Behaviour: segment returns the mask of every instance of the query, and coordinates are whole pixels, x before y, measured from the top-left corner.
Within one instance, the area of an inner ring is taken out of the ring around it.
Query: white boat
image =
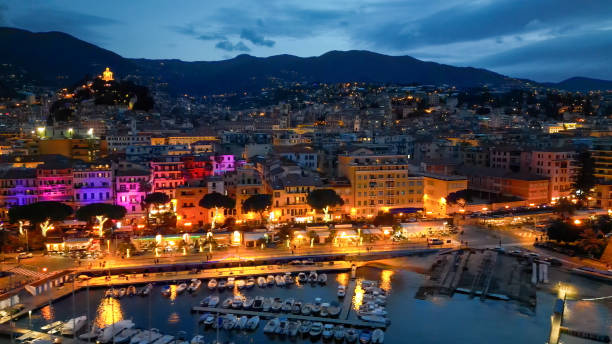
[[[203,344],[205,343],[205,339],[204,336],[200,335],[196,335],[191,339],[190,344]]]
[[[336,325],[334,329],[334,338],[335,340],[340,342],[344,340],[345,336],[345,331],[343,325]]]
[[[275,278],[275,282],[277,286],[283,286],[285,285],[285,281],[283,276],[281,275],[277,275],[273,278]]]
[[[289,326],[289,320],[288,322],[287,318],[280,318],[279,320],[279,324],[275,331],[275,333],[280,335],[284,335],[288,334]]]
[[[333,335],[334,329],[334,325],[332,324],[325,324],[323,328],[322,335],[324,339],[331,339]]]
[[[262,288],[266,287],[267,283],[266,278],[262,276],[261,276],[257,278],[257,285]]]
[[[214,308],[215,307],[218,305],[219,301],[220,300],[218,296],[212,295],[208,303],[208,307]]]
[[[235,282],[235,284],[238,289],[242,289],[244,288],[246,284],[245,280],[241,279],[237,279]]]
[[[230,308],[232,306],[233,298],[229,297],[228,296],[223,302],[221,306],[223,308]]]
[[[144,296],[148,296],[152,290],[153,289],[153,285],[150,283],[149,283],[139,291],[139,295]]]
[[[130,343],[133,344],[146,344],[151,343],[162,337],[158,330],[154,329],[150,329],[152,330],[144,330],[134,336],[130,339]]]
[[[254,299],[250,297],[246,297],[245,299],[244,297],[243,305],[242,305],[244,309],[249,309],[253,306],[254,302]]]
[[[200,301],[200,305],[204,307],[208,307],[209,304],[212,297],[212,295],[211,297],[210,295],[206,297]]]
[[[337,289],[337,296],[340,298],[344,298],[346,294],[346,287],[343,285],[339,285]]]
[[[229,289],[233,289],[235,285],[235,278],[233,277],[228,277],[227,279],[226,288]]]
[[[275,333],[276,330],[279,325],[280,322],[278,318],[273,318],[268,321],[264,327],[264,333]]]
[[[283,303],[281,309],[284,312],[291,312],[295,301],[293,298],[287,298]]]
[[[164,296],[169,297],[171,294],[171,287],[167,285],[161,288],[161,294]]]
[[[127,329],[115,336],[114,340],[113,340],[115,344],[129,343],[132,337],[140,333],[142,331],[141,330],[131,328],[133,329]]]
[[[201,287],[202,281],[198,279],[192,279],[190,284],[188,288],[188,291],[192,293],[196,291]]]
[[[137,294],[137,292],[136,287],[132,285],[128,287],[126,292],[127,296],[133,296]]]
[[[300,321],[290,321],[288,325],[288,333],[290,337],[296,337],[298,333],[301,323]]]
[[[273,300],[272,298],[264,298],[262,305],[262,310],[265,312],[269,312],[271,308]]]
[[[229,330],[233,329],[236,325],[237,321],[237,319],[234,315],[230,314],[228,314],[223,317],[223,321],[222,325],[225,330]]]
[[[222,280],[221,279],[218,283],[217,288],[219,291],[223,291],[226,287],[227,285],[226,281]]]
[[[317,280],[320,284],[325,284],[327,281],[327,274],[323,273],[322,273],[318,275]]]
[[[93,341],[101,335],[102,331],[102,329],[94,327],[90,331],[83,334],[79,335],[79,339],[83,340],[84,341]]]
[[[116,289],[115,296],[117,298],[121,298],[126,295],[127,291],[127,289],[125,288],[119,288],[121,289]]]
[[[256,282],[255,283],[255,279],[253,277],[249,277],[246,281],[245,287],[248,289],[250,289],[254,287]]]
[[[55,321],[55,322],[42,326],[41,329],[43,331],[47,331],[53,328],[55,328],[60,326],[64,323],[61,321]]]
[[[275,279],[274,275],[268,275],[266,279],[267,283],[269,286],[274,285],[275,281]]]
[[[310,303],[305,303],[301,308],[301,313],[302,315],[309,316],[312,312],[312,306],[314,306]]]
[[[175,339],[174,336],[168,335],[163,335],[158,339],[151,344],[167,344],[171,342]]]
[[[311,271],[308,276],[308,281],[312,283],[316,282],[318,278],[318,275],[316,271]]]
[[[311,329],[312,323],[311,321],[302,321],[299,330],[299,332],[304,336],[308,335]]]
[[[311,328],[309,332],[309,335],[314,338],[315,338],[321,335],[322,333],[323,328],[323,324],[320,322],[314,322],[313,324],[312,322]]]
[[[258,327],[260,320],[259,316],[255,316],[249,319],[248,320],[246,326],[247,329],[252,331],[256,329]]]
[[[371,342],[375,344],[382,344],[384,341],[384,332],[380,329],[375,329],[372,333]]]
[[[298,272],[298,280],[300,283],[304,283],[307,282],[307,276],[304,272],[300,272],[299,274]]]
[[[354,329],[350,328],[345,331],[345,337],[347,342],[349,343],[353,343],[357,340],[358,336],[358,331]]]
[[[186,283],[182,283],[178,285],[176,289],[176,293],[179,294],[183,293],[186,289],[187,291],[188,285]]]
[[[214,279],[210,279],[207,284],[208,289],[213,290],[217,287],[217,280],[213,278]]]
[[[85,316],[80,316],[69,320],[63,324],[60,330],[61,334],[67,336],[72,336],[76,333],[80,331],[80,330],[87,322],[87,317]]]
[[[382,316],[372,315],[364,315],[359,317],[365,321],[379,323],[383,324],[387,324],[389,322],[386,318]]]
[[[236,322],[236,326],[235,327],[241,330],[244,329],[245,329],[246,326],[248,321],[248,317],[246,316],[242,316],[238,318]]]
[[[243,304],[244,300],[245,299],[241,296],[234,296],[234,298],[231,305],[232,308],[237,309],[241,308]]]
[[[114,297],[114,289],[112,288],[105,290],[105,295],[103,296],[107,298]]]
[[[204,324],[205,326],[209,326],[213,324],[215,320],[216,319],[214,315],[209,313],[206,313],[200,317],[199,322]]]
[[[98,338],[98,342],[102,343],[106,343],[111,342],[114,337],[125,329],[129,329],[134,327],[134,323],[130,320],[122,320],[107,326],[103,329],[102,333]]]
[[[284,276],[285,284],[293,284],[295,282],[294,278],[290,272],[286,272]]]

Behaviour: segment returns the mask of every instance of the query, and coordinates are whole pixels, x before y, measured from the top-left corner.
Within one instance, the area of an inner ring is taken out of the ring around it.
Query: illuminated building
[[[36,169],[32,168],[11,168],[0,173],[0,201],[1,211],[0,215],[2,219],[8,219],[8,210],[10,207],[30,204],[38,201],[38,192],[36,180]]]
[[[595,167],[594,176],[599,179],[606,182],[612,182],[612,140],[608,138],[606,139],[599,139],[595,141],[591,150],[591,155],[595,163]]]
[[[184,184],[184,179],[183,174],[184,164],[178,156],[165,156],[152,159],[150,163],[152,174],[152,192],[162,192],[166,194],[171,198],[175,198],[175,192],[176,188]]]
[[[251,220],[255,219],[259,220],[259,216],[242,212],[242,205],[246,199],[253,195],[258,194],[265,193],[265,188],[262,182],[261,176],[258,170],[251,164],[246,164],[237,168],[235,172],[226,174],[224,179],[229,194],[231,194],[236,199],[236,215],[238,219],[245,220]]]
[[[106,67],[105,71],[103,71],[101,79],[108,82],[114,80],[113,73],[110,69],[109,67]]]
[[[83,161],[93,161],[100,157],[100,140],[93,138],[95,139],[50,139],[40,140],[31,144],[30,151],[30,155],[41,155],[58,154],[69,158],[82,160]]]
[[[537,175],[549,177],[550,182],[549,187],[548,198],[551,200],[569,196],[572,191],[572,184],[576,171],[574,164],[574,158],[575,152],[565,149],[538,151],[525,152],[522,162],[528,164],[528,171]]]
[[[374,155],[372,151],[367,149],[360,149],[348,155],[338,156],[338,175],[349,180],[352,190],[352,199],[350,203],[355,210],[350,212],[352,217],[374,217],[378,212],[393,211],[413,212],[422,209],[423,181],[421,176],[412,174],[410,170],[411,166],[406,155]]]
[[[213,175],[213,163],[208,155],[201,156],[197,155],[187,155],[180,158],[184,165],[185,176],[186,180],[201,180],[206,177]]]
[[[73,199],[73,171],[72,167],[68,162],[60,161],[54,162],[46,162],[36,168],[37,174],[36,180],[38,187],[39,197],[39,201],[54,201],[63,202],[72,205]]]
[[[443,175],[431,174],[423,174],[424,193],[423,198],[423,207],[427,215],[434,216],[445,216],[455,211],[448,205],[446,199],[451,193],[463,190],[468,188],[468,182],[466,177],[462,176]]]
[[[129,169],[120,169],[116,171],[115,184],[116,204],[125,207],[127,211],[126,218],[127,220],[140,217],[146,213],[145,209],[143,209],[142,204],[146,195],[147,186],[150,181],[151,174],[149,170],[131,168]]]
[[[75,164],[73,171],[73,177],[74,199],[76,208],[93,203],[114,203],[113,180],[113,172],[110,165],[100,164],[102,165],[86,164]]]
[[[291,173],[276,179],[270,182],[270,187],[272,191],[272,205],[275,221],[313,222],[314,218],[313,210],[306,202],[306,198],[309,192],[321,186],[321,182],[318,178],[311,176]]]

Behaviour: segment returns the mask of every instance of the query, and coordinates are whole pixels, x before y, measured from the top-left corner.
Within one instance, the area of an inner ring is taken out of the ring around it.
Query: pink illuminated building
[[[142,206],[150,182],[151,176],[149,170],[137,169],[116,170],[115,188],[116,198],[116,204],[125,207],[127,211],[126,219],[132,219],[145,215],[145,210]]]

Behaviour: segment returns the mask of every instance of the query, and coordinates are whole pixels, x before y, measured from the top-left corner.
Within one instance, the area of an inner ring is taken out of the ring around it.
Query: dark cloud
[[[237,42],[239,43],[234,44],[227,40],[223,40],[225,41],[220,41],[214,46],[217,48],[226,51],[235,51],[246,52],[250,51],[250,47],[249,49],[242,41]]]
[[[532,43],[518,48],[479,59],[474,61],[474,65],[485,67],[515,76],[532,78],[538,81],[559,81],[576,75],[597,78],[612,79],[612,34],[612,29],[607,30],[597,30],[578,33]]]
[[[92,42],[98,42],[110,39],[105,32],[97,28],[102,27],[106,28],[112,25],[121,24],[121,22],[114,19],[71,11],[61,10],[46,8],[39,8],[41,9],[31,10],[21,15],[11,18],[11,23],[16,27],[22,28],[36,32],[39,31],[59,31],[71,34],[79,38]]]
[[[205,33],[201,34],[196,37],[197,39],[206,41],[213,40],[227,40],[227,37],[224,35],[217,33]]]
[[[255,45],[270,47],[273,47],[275,43],[274,41],[267,39],[264,38],[264,36],[257,33],[253,30],[249,29],[242,29],[241,33],[240,34],[240,38],[244,39],[248,41],[249,41]]]

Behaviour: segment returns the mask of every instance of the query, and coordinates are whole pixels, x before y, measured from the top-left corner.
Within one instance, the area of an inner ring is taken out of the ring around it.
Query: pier
[[[346,288],[346,294],[344,298],[341,312],[339,318],[342,319],[348,319],[349,314],[351,309],[352,303],[353,298],[356,286],[356,280],[353,278],[351,278],[347,287]]]
[[[200,313],[209,313],[214,314],[218,313],[225,314],[231,314],[251,316],[258,316],[266,319],[278,317],[284,317],[296,320],[317,322],[338,324],[364,328],[386,328],[388,324],[360,321],[362,320],[350,320],[338,318],[322,317],[299,315],[291,313],[282,313],[244,310],[240,309],[222,308],[215,308],[195,306],[196,307],[192,307],[192,311]]]
[[[81,342],[70,337],[50,335],[42,332],[34,331],[29,329],[1,324],[0,327],[0,335],[11,336],[17,340],[17,342],[22,342],[32,340],[47,340],[53,343],[56,339],[65,344],[76,344]]]

